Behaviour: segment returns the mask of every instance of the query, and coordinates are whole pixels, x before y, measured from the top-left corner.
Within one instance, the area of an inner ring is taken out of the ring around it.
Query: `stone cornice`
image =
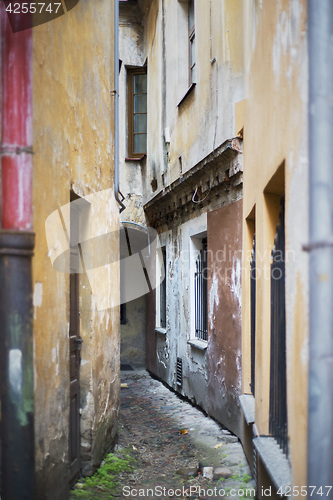
[[[192,217],[198,211],[206,210],[210,207],[214,209],[233,200],[232,191],[236,190],[235,199],[239,199],[242,186],[242,139],[236,138],[226,141],[201,161],[161,191],[143,206],[150,225],[157,228],[165,225],[169,228]]]

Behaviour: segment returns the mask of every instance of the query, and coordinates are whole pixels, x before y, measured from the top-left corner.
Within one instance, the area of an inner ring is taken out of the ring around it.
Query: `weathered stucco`
[[[308,236],[308,194],[307,125],[307,77],[306,2],[302,0],[287,1],[245,2],[244,23],[246,36],[244,65],[246,70],[247,96],[244,111],[244,230],[243,234],[244,264],[242,281],[243,297],[243,391],[249,393],[250,368],[249,262],[255,223],[257,260],[260,276],[257,281],[256,334],[256,425],[259,433],[268,434],[269,407],[270,329],[270,279],[263,272],[270,268],[270,257],[278,214],[278,208],[281,195],[285,194],[286,254],[286,321],[288,434],[294,485],[306,485],[307,397],[308,343],[308,258],[302,247]]]
[[[241,274],[242,248],[242,199],[218,210],[208,213],[208,262],[209,276],[208,287],[209,329],[207,355],[208,383],[208,403],[209,413],[221,421],[236,434],[240,436],[240,414],[238,397],[241,392]]]
[[[159,1],[153,2],[145,23],[145,53],[148,60],[149,101],[148,108],[148,128],[150,132],[148,139],[149,154],[144,169],[144,202],[175,180],[182,174],[198,163],[227,139],[234,137],[234,104],[243,98],[243,82],[241,70],[241,53],[237,41],[241,24],[241,1],[223,2],[222,10],[220,0],[211,0],[211,2],[196,2],[196,11],[195,18],[197,73],[196,86],[186,98],[179,104],[189,87],[186,60],[188,48],[186,2],[168,1]],[[170,132],[170,144],[164,144],[164,132],[167,127]],[[157,183],[157,189],[152,190],[151,183],[154,178]]]
[[[34,154],[34,229],[36,233],[36,247],[33,265],[34,285],[35,390],[36,460],[39,498],[67,499],[68,483],[69,372],[69,275],[52,269],[45,234],[45,221],[51,213],[69,202],[71,189],[81,197],[113,187],[113,150],[114,144],[113,97],[111,93],[114,87],[113,62],[113,2],[103,0],[93,3],[81,0],[77,6],[64,16],[34,29],[33,74]],[[84,473],[91,473],[99,464],[104,453],[111,448],[116,436],[119,399],[119,310],[118,306],[99,312],[86,274],[81,274],[79,287],[80,303],[80,334],[83,339],[80,370],[81,442],[81,464]],[[112,199],[107,230],[116,230],[118,226],[118,207]],[[109,298],[112,304],[118,303],[119,273],[115,270]],[[109,250],[118,261],[117,231]],[[95,225],[102,230],[106,222],[95,217]]]

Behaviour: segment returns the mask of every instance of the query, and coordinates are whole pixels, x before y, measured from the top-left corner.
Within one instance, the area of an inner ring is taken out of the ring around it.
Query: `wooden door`
[[[81,338],[80,335],[79,300],[79,273],[70,273],[70,313],[69,336],[70,383],[70,405],[69,428],[69,448],[70,470],[70,484],[74,483],[80,472],[80,385],[79,381]],[[78,237],[78,219],[75,208],[71,203],[70,220],[70,254],[71,262],[75,262],[79,257],[78,244],[77,246]],[[71,194],[71,202],[74,198],[74,194]],[[71,266],[71,270],[76,268]]]

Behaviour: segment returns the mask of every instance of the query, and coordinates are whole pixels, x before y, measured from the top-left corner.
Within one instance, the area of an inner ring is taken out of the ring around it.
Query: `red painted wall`
[[[240,415],[238,398],[241,388],[241,298],[240,294],[241,286],[240,280],[241,274],[242,224],[242,199],[227,206],[208,213],[207,224],[208,266],[208,309],[209,313],[208,326],[207,369],[208,389],[208,413],[217,419],[238,436],[240,433]]]

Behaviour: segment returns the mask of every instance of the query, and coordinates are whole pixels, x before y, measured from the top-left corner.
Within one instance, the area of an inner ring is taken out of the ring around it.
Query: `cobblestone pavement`
[[[122,381],[119,439],[116,451],[130,449],[136,460],[133,470],[120,473],[117,498],[176,499],[190,498],[195,499],[219,498],[226,496],[237,499],[254,498],[254,483],[241,445],[237,438],[208,417],[200,410],[182,399],[144,371],[121,372]]]

